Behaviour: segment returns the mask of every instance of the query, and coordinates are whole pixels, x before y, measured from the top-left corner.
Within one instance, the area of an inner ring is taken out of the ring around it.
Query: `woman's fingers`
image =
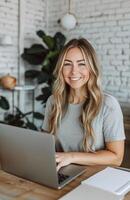
[[[62,167],[67,165],[71,163],[69,154],[65,153],[56,153],[56,157],[55,155],[56,159],[56,163],[58,164],[57,167],[57,171]]]

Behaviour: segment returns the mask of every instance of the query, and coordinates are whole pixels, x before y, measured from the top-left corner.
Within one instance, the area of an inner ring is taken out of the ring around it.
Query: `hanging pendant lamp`
[[[60,19],[62,20],[59,20],[59,21],[61,25],[64,29],[69,30],[74,29],[77,23],[77,20],[74,14],[72,14],[70,10],[71,5],[71,1],[70,3],[71,0],[69,0],[68,4],[69,2],[69,9],[67,13]]]

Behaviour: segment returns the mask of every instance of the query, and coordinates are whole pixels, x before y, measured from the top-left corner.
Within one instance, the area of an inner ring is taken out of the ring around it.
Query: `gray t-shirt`
[[[92,147],[93,151],[102,150],[100,149],[105,149],[105,143],[108,142],[114,141],[123,140],[125,139],[124,128],[122,111],[118,102],[114,97],[105,93],[104,96],[103,102],[100,110],[98,114],[93,121],[92,126],[94,131],[95,137],[95,142]],[[82,145],[84,130],[79,120],[79,116],[81,115],[81,108],[83,104],[84,103],[79,103],[81,104],[70,104],[68,105],[68,109],[64,117],[61,122],[56,134],[56,143],[57,151],[61,151],[61,149],[66,152],[78,151],[83,151]],[[43,128],[44,130],[48,130],[49,116],[53,103],[54,99],[53,96],[50,96],[47,102],[45,112],[45,116],[43,124]],[[91,145],[91,141],[89,141],[90,143]]]

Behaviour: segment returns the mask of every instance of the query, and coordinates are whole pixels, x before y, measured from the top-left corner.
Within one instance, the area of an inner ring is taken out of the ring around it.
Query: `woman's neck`
[[[69,103],[76,104],[83,102],[87,97],[87,95],[85,91],[78,89],[76,90],[71,90],[70,93],[69,99]]]

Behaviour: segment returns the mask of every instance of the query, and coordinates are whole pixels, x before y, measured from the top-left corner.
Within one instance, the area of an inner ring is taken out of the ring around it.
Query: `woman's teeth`
[[[80,80],[80,77],[70,77],[70,79],[75,81]]]

